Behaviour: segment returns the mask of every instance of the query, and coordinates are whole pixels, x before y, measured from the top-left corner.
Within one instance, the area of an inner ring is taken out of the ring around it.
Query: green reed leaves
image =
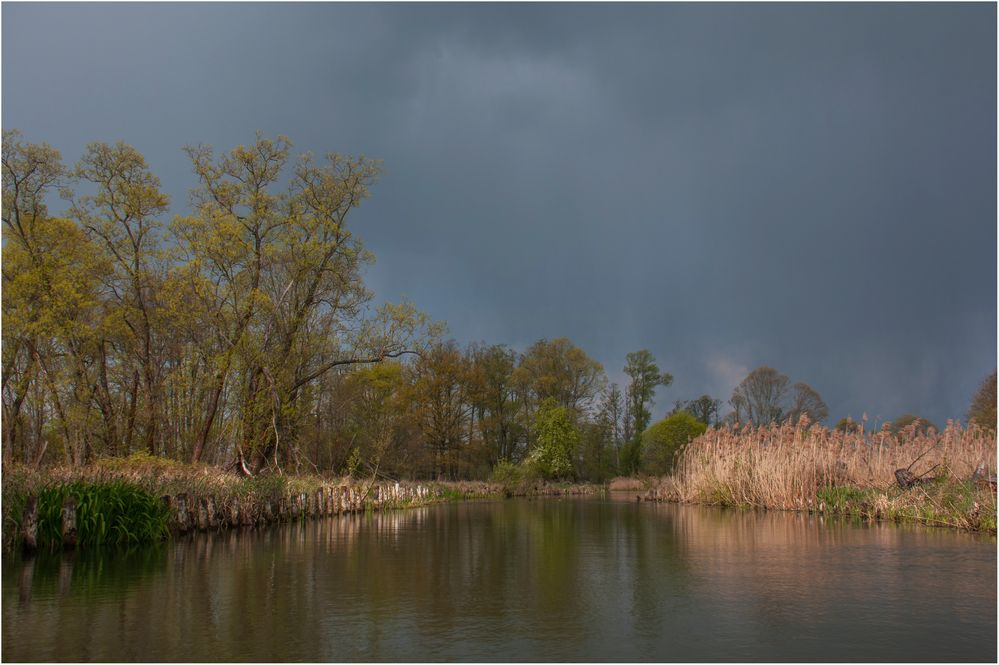
[[[90,482],[77,481],[49,486],[39,493],[38,541],[40,546],[56,547],[62,542],[62,507],[67,498],[72,497],[76,504],[77,543],[81,546],[110,545],[130,545],[160,540],[168,536],[169,508],[155,496],[135,485],[122,481]]]

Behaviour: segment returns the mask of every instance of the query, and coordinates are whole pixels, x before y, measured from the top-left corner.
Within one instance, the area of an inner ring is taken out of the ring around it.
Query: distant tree
[[[796,383],[794,389],[792,406],[789,415],[789,419],[796,424],[803,415],[807,415],[810,422],[815,423],[821,422],[828,417],[828,408],[818,392],[805,383]]]
[[[997,425],[997,374],[995,371],[984,380],[974,395],[968,414],[968,421],[977,423],[981,426],[996,429]]]
[[[698,398],[691,400],[679,400],[675,402],[673,413],[677,413],[681,411],[685,411],[693,415],[704,424],[709,426],[718,422],[718,415],[721,404],[721,400],[716,399],[705,394]]]
[[[573,470],[573,458],[580,438],[579,433],[572,421],[567,408],[560,406],[551,398],[543,402],[539,408],[535,424],[536,444],[528,458],[528,463],[541,476],[550,479],[571,477]]]
[[[582,423],[580,435],[579,468],[578,476],[592,482],[602,483],[615,475],[616,469],[616,451],[614,447],[610,420],[599,417],[594,420]]]
[[[404,429],[409,413],[404,386],[405,377],[402,364],[398,362],[386,362],[356,369],[347,375],[341,387],[340,393],[345,402],[342,414],[345,420],[344,438],[350,442],[349,456],[344,469],[349,475],[373,474],[378,471],[398,474],[403,470],[399,468],[399,462],[411,462],[411,454],[405,447],[412,444],[413,435]]]
[[[734,410],[734,422],[763,425],[788,421],[796,422],[805,414],[811,422],[822,422],[828,415],[828,408],[817,391],[805,383],[797,383],[791,387],[789,378],[775,369],[763,366],[753,370],[734,390],[730,403]]]
[[[679,411],[652,425],[642,434],[642,465],[644,470],[655,475],[662,475],[670,472],[674,466],[678,455],[689,442],[706,431],[707,425],[686,411]]]
[[[935,430],[939,431],[936,425],[927,419],[921,417],[910,413],[898,417],[889,423],[889,428],[892,433],[898,433],[915,424],[916,430],[925,433],[931,428]]]
[[[735,388],[730,403],[734,409],[739,422],[750,422],[758,426],[782,421],[786,413],[784,404],[790,382],[789,378],[775,369],[764,366],[754,370]]]
[[[859,432],[861,428],[860,424],[853,420],[851,417],[847,416],[839,420],[835,426],[835,430],[842,432]]]
[[[616,383],[612,383],[603,393],[596,418],[598,422],[604,423],[609,438],[615,449],[619,449],[623,441],[623,423],[625,416],[625,408],[621,391]]]
[[[620,390],[616,384],[612,384],[602,392],[594,416],[579,424],[581,436],[581,444],[577,468],[579,476],[595,482],[601,482],[614,475],[619,467],[622,439],[623,402]]]
[[[660,371],[653,356],[648,350],[643,349],[626,355],[626,365],[624,370],[631,380],[627,390],[628,408],[631,424],[631,434],[637,438],[647,427],[651,417],[649,409],[654,403],[655,390],[659,386],[669,386],[674,378],[669,373]]]
[[[602,365],[564,337],[550,340],[542,339],[531,346],[524,355],[517,369],[521,382],[526,384],[533,396],[536,405],[547,399],[552,399],[559,405],[578,413],[585,409],[602,388],[605,378]]]
[[[673,379],[672,375],[659,369],[653,356],[647,349],[627,354],[624,370],[631,380],[627,388],[625,425],[624,432],[627,442],[622,451],[622,472],[635,473],[641,464],[641,435],[648,426],[651,418],[650,408],[654,405],[655,390],[659,386],[669,386]]]
[[[457,456],[461,445],[465,440],[466,426],[470,411],[468,400],[466,374],[468,365],[465,358],[454,340],[432,346],[411,364],[411,397],[415,420],[435,458],[438,478],[455,478]]]
[[[517,421],[518,404],[513,378],[517,356],[515,352],[502,345],[472,345],[467,352],[467,382],[473,417],[477,421],[483,441],[490,454],[490,462],[494,464],[501,460],[510,461],[514,459],[522,428]]]

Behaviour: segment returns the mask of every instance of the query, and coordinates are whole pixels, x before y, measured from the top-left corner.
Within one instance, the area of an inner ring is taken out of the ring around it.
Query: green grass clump
[[[39,493],[38,537],[39,547],[55,548],[62,544],[62,507],[67,498],[72,497],[76,503],[77,545],[84,547],[103,545],[131,545],[162,540],[168,536],[169,509],[161,500],[137,486],[123,481],[93,482],[77,481],[48,487]]]
[[[838,512],[848,512],[870,499],[871,491],[848,485],[830,486],[819,488],[816,493],[817,500],[826,504],[829,509]]]

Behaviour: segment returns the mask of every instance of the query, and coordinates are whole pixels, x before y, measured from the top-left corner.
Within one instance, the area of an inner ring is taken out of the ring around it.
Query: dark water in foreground
[[[301,660],[701,661],[706,660],[951,661],[996,659],[996,542],[942,529],[829,523],[815,517],[592,499],[567,499],[463,504],[338,518],[255,531],[206,535],[127,555],[4,560],[2,592],[2,660],[144,661]]]

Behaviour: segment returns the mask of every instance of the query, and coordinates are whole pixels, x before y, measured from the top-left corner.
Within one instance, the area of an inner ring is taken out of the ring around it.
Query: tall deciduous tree
[[[452,341],[436,345],[424,352],[412,365],[412,395],[415,418],[427,444],[433,452],[438,478],[455,478],[461,446],[465,442],[467,420],[471,412],[467,391],[467,366],[464,358],[456,343]]]
[[[116,425],[115,406],[108,379],[110,373],[108,346],[119,343],[125,357],[120,369],[124,385],[133,370],[140,376],[144,397],[143,421],[145,428],[144,441],[150,455],[158,451],[157,427],[160,420],[160,387],[163,365],[160,340],[156,334],[164,328],[158,320],[163,314],[158,300],[166,270],[160,245],[162,225],[158,217],[167,211],[170,199],[159,190],[160,182],[149,170],[142,155],[132,147],[120,142],[114,145],[95,143],[89,145],[74,172],[74,176],[93,185],[94,193],[76,197],[70,212],[93,239],[112,268],[107,280],[112,315],[117,325],[112,337],[100,340],[98,403],[108,422],[109,444],[115,449],[121,428]],[[131,442],[134,420],[126,419],[123,439]]]
[[[512,350],[500,345],[472,345],[468,351],[468,388],[471,405],[484,443],[490,452],[492,465],[500,461],[513,461],[517,454],[518,444],[522,441],[523,429],[517,420],[518,398],[513,379],[518,355]]]
[[[550,340],[542,339],[531,346],[524,355],[517,371],[525,378],[536,404],[549,399],[577,414],[589,407],[590,403],[602,388],[605,378],[602,366],[569,340],[563,337]]]
[[[630,432],[631,436],[637,440],[649,424],[651,417],[650,409],[654,404],[655,391],[658,386],[667,386],[671,384],[673,379],[672,375],[659,369],[653,356],[648,350],[644,349],[627,354],[624,372],[631,378],[627,390],[627,400]]]
[[[648,350],[644,349],[627,354],[624,371],[631,378],[626,393],[626,411],[624,431],[627,442],[622,452],[622,470],[627,473],[636,473],[641,465],[641,436],[651,420],[651,408],[654,404],[655,389],[659,386],[668,386],[672,381],[672,375],[661,371],[657,365],[653,356]]]

